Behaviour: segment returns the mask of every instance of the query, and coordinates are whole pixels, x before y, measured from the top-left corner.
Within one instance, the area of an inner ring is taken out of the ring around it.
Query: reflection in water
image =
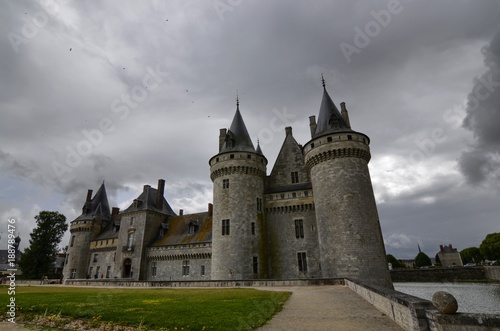
[[[431,300],[433,294],[438,291],[445,291],[451,293],[457,299],[458,305],[458,312],[480,313],[493,314],[500,314],[500,284],[466,283],[394,283],[394,287],[398,291],[425,299]]]

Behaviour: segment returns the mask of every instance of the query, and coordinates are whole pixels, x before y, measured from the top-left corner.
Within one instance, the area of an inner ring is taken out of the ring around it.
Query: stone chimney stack
[[[112,215],[118,215],[120,210],[118,207],[112,207]]]
[[[291,135],[292,135],[292,127],[286,127],[285,130],[286,136]]]
[[[183,209],[179,209],[179,216],[182,216],[183,214]]]
[[[157,209],[162,210],[163,208],[164,193],[165,181],[164,179],[159,179],[158,181],[157,190],[156,205]]]
[[[92,197],[92,194],[93,190],[89,189],[87,193],[86,202],[90,202]]]
[[[213,214],[213,205],[212,203],[208,203],[208,212],[209,216],[212,216]]]
[[[314,133],[315,135],[317,125],[315,116],[314,115],[309,117],[310,122],[310,126],[311,138],[314,138]]]
[[[346,108],[346,106],[345,102],[341,102],[340,104],[341,108],[341,114],[346,123],[349,128],[351,128],[350,123],[348,112]]]
[[[219,142],[219,152],[221,151],[226,139],[227,131],[227,129],[223,128],[224,129],[220,129]]]

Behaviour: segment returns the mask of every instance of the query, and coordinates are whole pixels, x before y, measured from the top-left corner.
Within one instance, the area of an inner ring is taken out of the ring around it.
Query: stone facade
[[[236,112],[230,128],[220,130],[218,153],[209,160],[210,176],[213,182],[213,205],[209,204],[207,212],[186,215],[180,210],[178,214],[174,213],[163,194],[165,181],[159,180],[157,189],[145,184],[142,192],[127,209],[109,211],[104,183],[93,198],[89,190],[82,215],[70,224],[71,238],[68,261],[64,270],[65,279],[92,277],[121,279],[129,281],[173,281],[212,280],[231,281],[258,279],[303,279],[348,277],[392,289],[368,165],[370,158],[369,139],[365,134],[351,130],[345,103],[341,104],[343,112],[338,111],[325,88],[317,122],[314,116],[310,117],[311,140],[303,147],[294,139],[291,126],[285,129],[285,139],[271,173],[267,175],[267,160],[259,146],[254,147],[240,112],[238,101]]]

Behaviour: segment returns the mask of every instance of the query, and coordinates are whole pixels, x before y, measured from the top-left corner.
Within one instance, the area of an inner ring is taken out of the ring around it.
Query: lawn
[[[281,309],[284,303],[290,296],[289,292],[262,291],[253,289],[154,289],[82,288],[59,286],[24,286],[16,288],[15,296],[18,314],[30,314],[58,315],[75,318],[106,322],[111,322],[122,325],[135,326],[141,326],[147,329],[190,330],[251,330],[262,325]],[[8,303],[9,297],[7,287],[2,287],[0,291],[0,303]]]

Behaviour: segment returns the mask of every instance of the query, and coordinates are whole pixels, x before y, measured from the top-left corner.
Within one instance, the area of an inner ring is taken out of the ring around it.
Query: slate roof
[[[330,97],[324,85],[324,91],[317,123],[316,131],[313,138],[329,133],[333,132],[344,131],[351,131],[349,126],[344,119],[336,106]]]
[[[189,214],[176,216],[168,218],[168,226],[163,237],[154,242],[151,246],[152,247],[178,245],[201,243],[212,243],[212,216],[207,212],[201,212],[203,213]],[[189,234],[189,228],[191,224],[196,227],[193,234]]]
[[[238,103],[237,109],[230,127],[227,132],[226,141],[222,147],[221,152],[236,151],[252,152],[256,152],[247,129],[240,112]]]
[[[85,203],[82,209],[82,214],[75,220],[92,220],[94,216],[101,216],[105,220],[110,219],[110,209],[108,201],[104,181],[99,189],[91,200],[90,202],[85,202]]]
[[[163,200],[162,209],[158,208],[156,204],[158,191],[150,186],[149,185],[145,185],[142,193],[134,200],[138,200],[140,202],[136,207],[134,202],[126,209],[122,212],[138,211],[143,210],[151,210],[160,212],[169,215],[174,216],[176,215],[164,197]]]

